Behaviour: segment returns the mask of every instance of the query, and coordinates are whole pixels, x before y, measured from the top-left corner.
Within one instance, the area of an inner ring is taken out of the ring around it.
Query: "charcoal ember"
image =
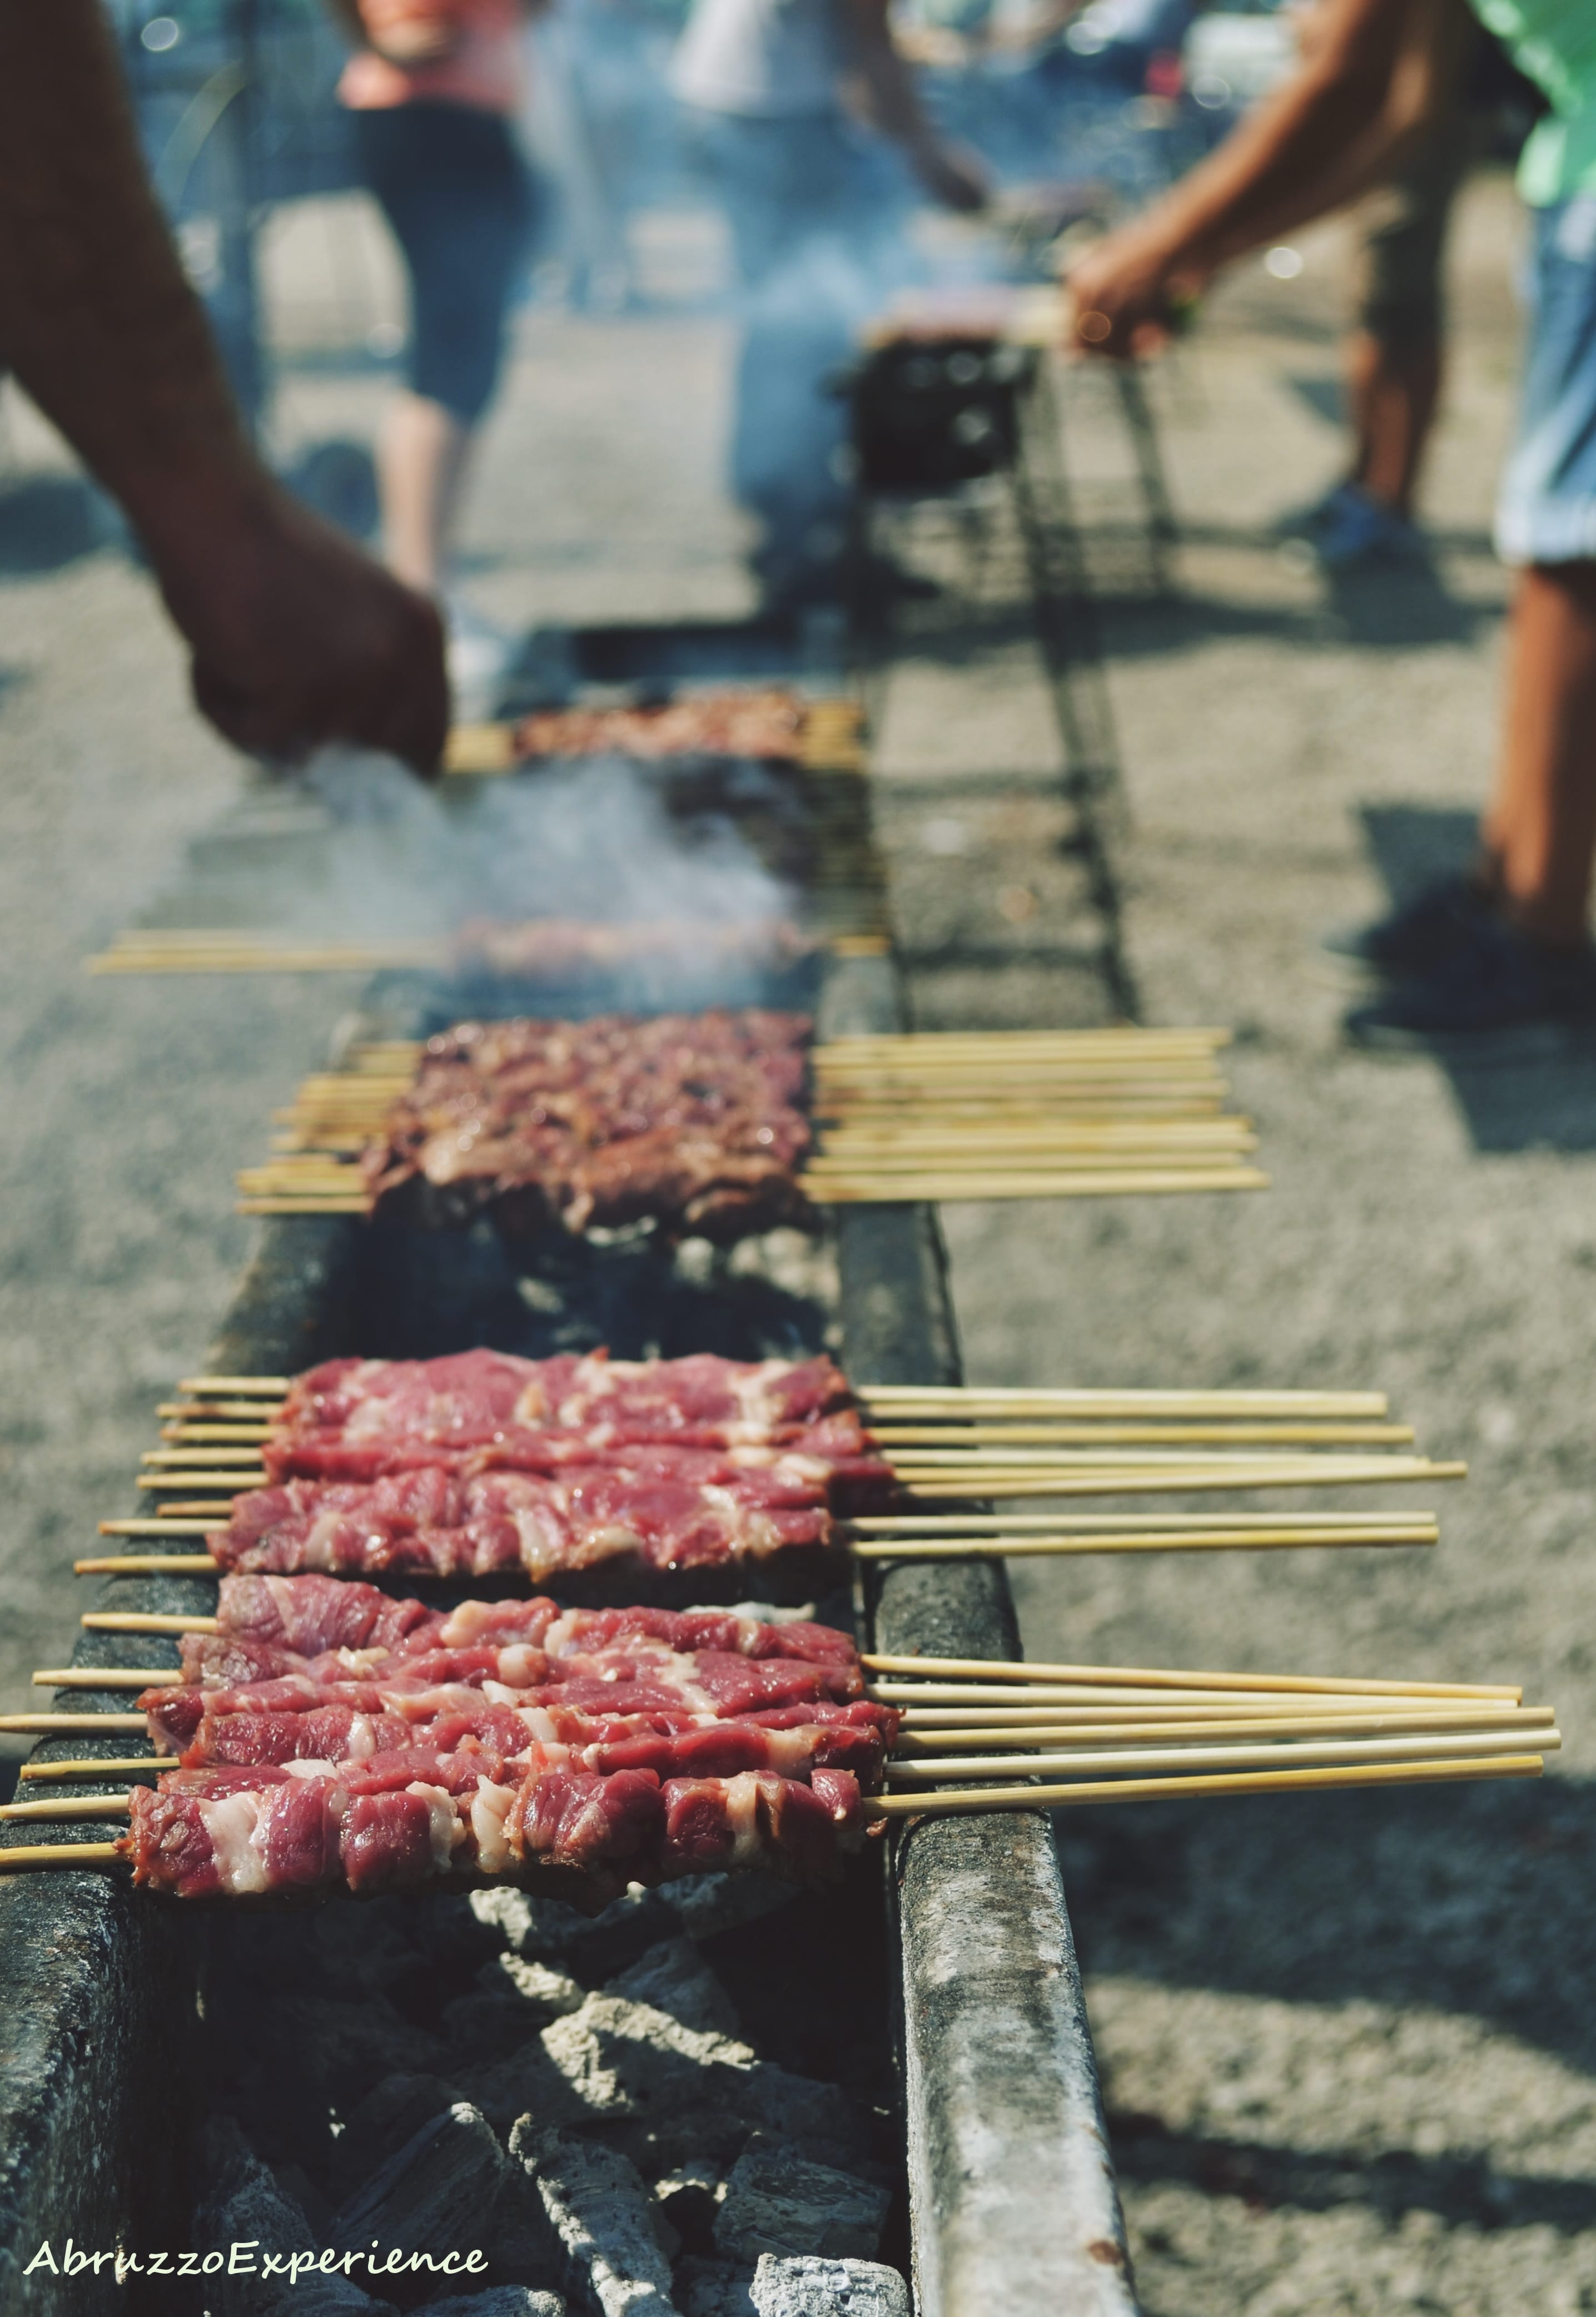
[[[367,2249],[375,2238],[380,2247],[440,2260],[452,2250],[463,2257],[479,2249],[490,2263],[489,2281],[551,2287],[559,2282],[559,2250],[520,2169],[509,2161],[485,2116],[468,2103],[459,2102],[426,2124],[345,2204],[334,2221],[330,2241],[340,2251]],[[437,2271],[424,2263],[419,2269],[384,2278],[384,2287],[403,2308],[416,2306],[438,2289]]]
[[[235,1983],[216,2010],[228,2044],[238,2112],[248,2115],[260,2152],[272,2164],[299,2162],[316,2178],[325,2171],[335,2152],[333,2119],[348,2116],[377,2084],[394,2074],[437,2071],[444,2062],[441,2048],[428,2032],[403,2017],[385,1995],[371,1990],[361,2002],[298,1994],[269,1998],[259,1984]]]
[[[641,2174],[624,2156],[556,2131],[539,2133],[526,2118],[512,2134],[511,2152],[534,2182],[545,2213],[564,2250],[568,2289],[604,2317],[676,2317],[669,2260],[663,2246],[655,2201]]]
[[[482,2294],[426,2304],[428,2317],[566,2317],[567,2304],[560,2295],[518,2286],[495,2286]]]
[[[871,2260],[764,2253],[759,2259],[750,2295],[755,2317],[911,2317],[911,2303],[906,2281],[896,2269]]]
[[[519,2046],[552,2020],[581,2008],[585,1992],[575,1980],[546,1964],[501,1954],[481,1966],[473,1991],[446,2006],[440,2018],[440,2031],[450,2049],[468,2058],[486,2058]]]
[[[736,2037],[741,2026],[730,1998],[690,1937],[660,1942],[605,1986],[604,1993],[665,2011],[688,2028]]]
[[[799,1895],[797,1888],[770,1876],[714,1873],[675,1882],[663,1895],[689,1937],[699,1941],[752,1922],[792,1902]]]
[[[795,2143],[836,2154],[860,2152],[860,2124],[851,2103],[836,2087],[805,2079],[760,2061],[749,2046],[730,2037],[688,2027],[663,2010],[606,1992],[592,1994],[580,2009],[543,2032],[542,2046],[594,2121],[634,2120],[642,2132],[619,2135],[634,2156],[657,2172],[691,2154],[733,2159],[754,2129],[775,2130]]]
[[[689,2255],[676,2269],[676,2292],[682,2317],[755,2317],[752,2296],[753,2269],[748,2263],[734,2264],[709,2258]]]
[[[263,2258],[320,2250],[304,2211],[249,2147],[230,2120],[219,2119],[210,2129],[208,2152],[210,2185],[195,2214],[195,2243],[205,2250],[225,2250],[232,2259],[254,2259],[256,2273],[223,2273],[208,2285],[208,2302],[217,2317],[397,2317],[392,2303],[375,2300],[350,2278],[317,2273],[290,2281],[285,2275],[264,2276]]]
[[[434,2074],[405,2072],[385,2077],[343,2119],[325,2175],[333,2197],[341,2205],[420,2131],[447,2111],[459,2097],[458,2089]]]
[[[779,2145],[762,2145],[745,2150],[730,2174],[713,2233],[717,2250],[727,2259],[755,2259],[764,2253],[823,2254],[869,2261],[878,2249],[890,2202],[887,2190],[853,2173],[803,2160]]]

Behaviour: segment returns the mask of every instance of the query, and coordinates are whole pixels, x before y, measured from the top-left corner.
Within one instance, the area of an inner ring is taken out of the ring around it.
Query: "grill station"
[[[717,2317],[724,2308],[801,2308],[805,2260],[878,2261],[849,2305],[904,2313],[903,2270],[923,2317],[1125,2316],[1137,2307],[1048,1805],[1187,1793],[1537,1773],[1556,1731],[1514,1690],[1023,1664],[1003,1561],[1010,1553],[1431,1543],[1434,1515],[1026,1514],[1020,1501],[1456,1476],[1417,1453],[1377,1395],[964,1393],[935,1212],[905,1194],[821,1206],[813,1226],[719,1248],[641,1232],[503,1235],[486,1219],[439,1229],[362,1212],[272,1212],[239,1294],[142,1472],[138,1509],[111,1518],[72,1664],[40,1678],[58,1692],[9,1838],[55,1860],[127,1812],[130,1692],[176,1672],[178,1632],[203,1633],[219,1597],[203,1538],[227,1524],[231,1490],[252,1487],[275,1384],[326,1358],[422,1359],[483,1345],[535,1358],[608,1346],[617,1358],[836,1355],[891,1464],[897,1501],[841,1523],[840,1585],[817,1614],[860,1634],[873,1697],[905,1717],[878,1815],[889,1823],[827,1887],[798,1893],[733,1874],[629,1895],[591,1919],[511,1889],[253,1913],[157,1903],[107,1871],[0,1877],[0,1970],[17,2029],[0,2063],[0,2128],[12,2158],[0,2202],[0,2259],[15,2277],[42,2240],[135,2250],[308,2229],[317,2245],[491,2243],[496,2275],[617,2310],[594,2279],[626,2275],[633,2305]],[[822,1053],[905,1034],[857,748],[852,765],[800,768],[780,828],[813,942],[778,963],[739,955],[718,990],[701,958],[664,997],[812,1010]],[[375,979],[339,1059],[434,1037],[461,1014],[460,976],[415,963]],[[28,2279],[40,2313],[186,2304],[98,2275]],[[479,1015],[554,1010],[512,977],[481,977],[470,992]],[[575,1019],[637,998],[591,969],[559,1006]],[[727,2298],[762,2251],[758,2303]],[[447,1606],[485,1588],[453,1579],[427,1596]],[[1290,1767],[1263,1749],[1304,1740]]]

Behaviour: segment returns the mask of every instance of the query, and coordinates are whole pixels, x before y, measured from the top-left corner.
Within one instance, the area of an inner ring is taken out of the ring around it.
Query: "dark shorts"
[[[1476,109],[1461,103],[1433,122],[1395,180],[1369,195],[1356,213],[1359,234],[1357,314],[1359,327],[1388,345],[1439,338],[1443,329],[1442,277],[1445,240],[1455,201],[1463,183],[1488,149],[1493,120]]]
[[[363,179],[383,210],[402,249],[410,278],[412,320],[406,379],[414,393],[438,402],[467,424],[478,420],[492,397],[502,364],[508,308],[531,239],[534,209],[532,184],[507,121],[485,110],[438,102],[416,102],[388,109],[356,111],[352,117]]]

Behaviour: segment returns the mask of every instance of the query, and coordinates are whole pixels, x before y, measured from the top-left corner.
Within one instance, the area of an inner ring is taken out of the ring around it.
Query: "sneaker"
[[[1493,915],[1483,913],[1465,938],[1429,971],[1395,983],[1385,994],[1347,1015],[1343,1026],[1350,1042],[1367,1047],[1409,1048],[1453,1040],[1475,1042],[1490,1033],[1596,1024],[1596,953],[1588,944],[1573,953],[1555,949],[1517,930]]]
[[[1358,488],[1349,479],[1338,483],[1318,499],[1307,505],[1292,510],[1279,519],[1273,527],[1275,536],[1286,539],[1312,539],[1338,518],[1344,499]]]
[[[1470,878],[1457,874],[1423,888],[1413,899],[1371,925],[1333,930],[1322,938],[1321,946],[1333,955],[1384,977],[1410,977],[1429,971],[1465,941],[1480,921],[1490,914],[1490,904],[1483,890]]]
[[[1315,560],[1326,570],[1337,571],[1379,561],[1425,560],[1427,550],[1423,536],[1412,521],[1351,482],[1335,493],[1324,518],[1311,534]]]

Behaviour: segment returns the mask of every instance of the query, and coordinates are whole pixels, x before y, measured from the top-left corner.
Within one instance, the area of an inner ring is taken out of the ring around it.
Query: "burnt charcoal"
[[[911,2301],[905,2280],[896,2269],[872,2261],[807,2256],[765,2255],[760,2257],[750,2296],[756,2317],[911,2317]]]
[[[605,1992],[590,1996],[581,2009],[544,2032],[542,2044],[594,2121],[629,2119],[646,2128],[647,2139],[620,2134],[637,2160],[646,2143],[654,2169],[697,2154],[730,2159],[753,2129],[775,2130],[795,2143],[835,2154],[861,2152],[860,2123],[848,2099],[836,2089],[760,2062],[750,2046],[728,2037],[688,2027],[664,2011]]]
[[[511,2152],[534,2182],[547,2218],[564,2248],[568,2290],[604,2317],[676,2317],[669,2261],[662,2244],[654,2198],[640,2174],[624,2157],[557,2132],[538,2134],[527,2122],[515,2127]]]
[[[669,2014],[684,2026],[702,2032],[736,2037],[740,2030],[737,2015],[729,1997],[690,1938],[683,1937],[657,1944],[604,1988],[605,1994],[642,2004]]]
[[[236,1991],[231,2017],[238,2111],[250,2116],[263,2154],[272,2162],[303,2162],[314,2177],[325,2171],[334,2150],[329,2118],[349,2115],[378,2083],[394,2074],[433,2071],[443,2062],[442,2048],[433,2038],[406,2020],[385,1997],[374,1992],[360,2004],[299,1994],[263,2002],[256,1991]]]
[[[460,2089],[486,2116],[496,2131],[504,2135],[518,2119],[530,2114],[539,2127],[584,2125],[591,2114],[579,2094],[535,2035],[513,2050],[456,2071]]]
[[[732,2171],[714,2228],[715,2245],[723,2258],[753,2259],[764,2253],[824,2254],[868,2261],[878,2246],[891,2200],[887,2190],[854,2174],[798,2159],[788,2149],[768,2144],[746,2151]]]
[[[755,1920],[790,1903],[798,1894],[795,1887],[767,1876],[716,1873],[684,1879],[664,1894],[689,1937],[700,1941]]]
[[[676,2272],[677,2300],[682,2317],[755,2317],[752,2295],[753,2268],[748,2263],[736,2264],[691,2255],[681,2262]]]
[[[560,1901],[508,1890],[473,1893],[468,1903],[478,1922],[493,1926],[516,1955],[553,1963],[589,1984],[603,1981],[638,1960],[651,1945],[677,1934],[681,1924],[663,1893],[638,1889],[628,1892],[593,1918]]]
[[[208,2152],[212,2183],[195,2215],[195,2243],[203,2250],[224,2250],[231,2259],[254,2259],[255,2273],[223,2273],[208,2285],[207,2298],[217,2317],[396,2317],[392,2303],[375,2300],[348,2277],[324,2275],[263,2275],[265,2256],[282,2258],[320,2250],[305,2213],[250,2149],[234,2125],[222,2119],[210,2128]]]
[[[226,1925],[230,1963],[238,1977],[253,1979],[277,1993],[296,1992],[325,1998],[334,1996],[363,1999],[375,1991],[385,1991],[412,1978],[425,1959],[412,1926],[388,1902],[378,1901],[359,1909],[323,1908],[290,1919],[239,1917]]]
[[[560,2295],[518,2286],[495,2286],[479,2295],[426,2304],[429,2317],[566,2317],[566,2303]]]
[[[517,2047],[554,2019],[579,2008],[584,1998],[583,1987],[566,1974],[542,1964],[503,1953],[486,1962],[478,1972],[473,1991],[445,2007],[439,2026],[450,2048],[468,2060],[495,2057]]]
[[[334,2198],[342,2203],[424,2127],[449,2109],[459,2096],[458,2090],[436,2075],[420,2073],[397,2073],[384,2078],[345,2118],[325,2175]]]
[[[701,2158],[682,2163],[654,2180],[654,2193],[657,2205],[690,2254],[708,2256],[713,2250],[713,2227],[723,2187],[718,2165]]]
[[[490,2262],[489,2280],[548,2287],[558,2283],[559,2254],[537,2199],[529,2194],[522,2171],[509,2162],[484,2115],[462,2101],[426,2124],[344,2205],[334,2222],[330,2241],[339,2251],[368,2248],[374,2237],[385,2252],[390,2248],[439,2260],[452,2250],[463,2256],[479,2249]],[[418,2305],[437,2289],[436,2276],[424,2268],[399,2278],[385,2277],[385,2287],[404,2308]]]

